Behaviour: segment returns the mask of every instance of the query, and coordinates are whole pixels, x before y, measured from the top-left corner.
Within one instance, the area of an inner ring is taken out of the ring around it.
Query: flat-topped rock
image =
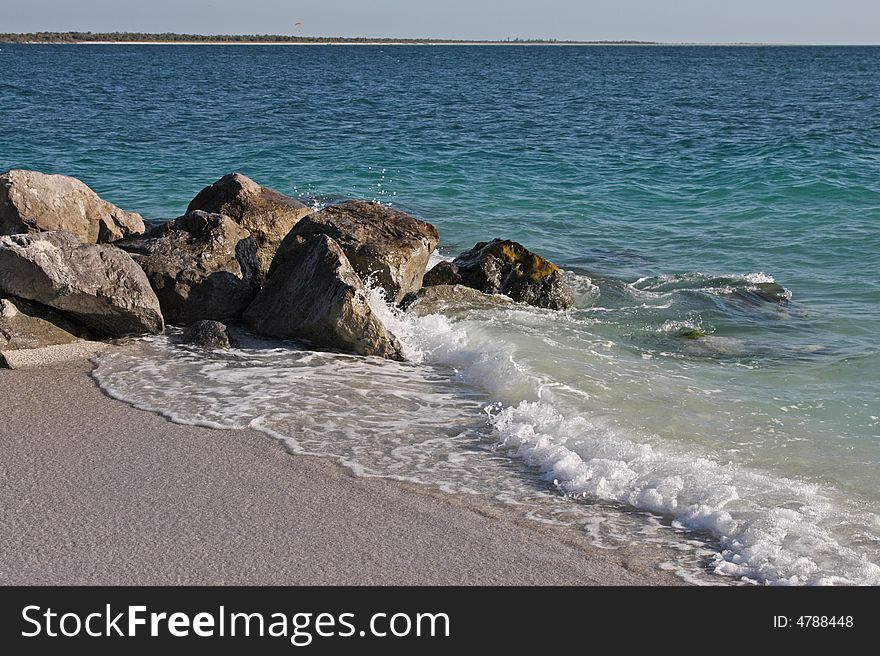
[[[130,253],[146,274],[158,297],[166,322],[175,325],[187,325],[203,319],[226,320],[239,318],[253,300],[259,290],[261,281],[255,241],[248,231],[224,215],[196,211],[152,229],[142,237],[122,241],[117,245]]]
[[[505,296],[486,294],[470,287],[462,285],[435,285],[421,288],[418,292],[408,294],[400,304],[402,308],[420,315],[425,314],[452,312],[474,309],[500,308],[511,305],[511,299]]]
[[[566,309],[574,303],[572,293],[564,281],[561,270],[554,264],[527,249],[517,242],[497,239],[490,242],[478,242],[474,248],[461,254],[451,262],[441,262],[424,276],[423,286],[448,285],[465,285],[487,294],[503,294],[518,302],[549,309]]]
[[[12,170],[0,175],[0,234],[14,234],[49,231],[66,230],[83,243],[106,243],[144,232],[143,219],[139,214],[125,211],[101,198],[85,184],[76,178],[60,175],[51,175],[29,170]]]
[[[88,340],[92,335],[84,328],[57,311],[39,304],[15,298],[2,298],[0,302],[0,350],[8,350],[31,349],[75,342],[82,338]]]
[[[305,340],[317,345],[356,354],[403,360],[402,349],[396,337],[388,331],[372,311],[366,298],[362,282],[338,244],[327,235],[317,234],[304,241],[287,245],[286,257],[276,262],[260,293],[245,313],[243,320],[257,332],[270,337]]]
[[[105,342],[76,340],[69,343],[51,345],[35,348],[9,350],[0,348],[0,368],[17,369],[28,369],[56,365],[60,363],[80,360],[85,361],[92,359],[96,356],[117,349],[115,345]]]
[[[68,231],[56,231],[0,237],[0,295],[23,298],[57,310],[94,332],[97,338],[109,338],[143,334],[157,334],[163,332],[164,324],[159,302],[145,274],[126,252],[112,245],[83,244]]]
[[[439,234],[434,226],[402,212],[378,203],[356,200],[328,207],[306,217],[295,226],[282,242],[276,257],[279,264],[289,256],[289,251],[315,234],[324,234],[332,238],[342,249],[354,269],[363,280],[371,278],[384,289],[388,300],[397,304],[406,294],[420,289],[428,261],[439,241]]]
[[[187,213],[197,210],[226,215],[245,229],[254,237],[257,247],[257,256],[261,275],[266,276],[279,244],[298,221],[312,212],[311,208],[297,200],[260,185],[251,179],[239,173],[232,173],[226,175],[200,192],[189,204]]]

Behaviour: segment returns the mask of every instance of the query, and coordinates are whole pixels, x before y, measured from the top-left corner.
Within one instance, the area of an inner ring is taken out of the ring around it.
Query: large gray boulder
[[[477,309],[496,309],[511,305],[511,299],[505,296],[486,294],[475,289],[462,285],[439,285],[424,287],[418,291],[408,294],[400,304],[401,308],[419,315],[442,313],[450,313],[455,314],[459,312]]]
[[[420,288],[428,261],[439,241],[437,229],[432,225],[402,212],[377,203],[362,201],[351,201],[328,207],[301,220],[285,238],[277,254],[276,263],[280,265],[288,258],[290,249],[317,234],[326,234],[339,244],[354,269],[362,279],[371,278],[385,290],[387,299],[395,303],[401,301],[405,295]]]
[[[159,302],[144,273],[128,254],[112,245],[83,244],[68,231],[0,236],[0,295],[21,297],[58,310],[94,332],[97,337],[108,338],[149,333],[156,334],[163,332],[164,325]]]
[[[226,216],[195,211],[153,229],[142,237],[121,241],[117,245],[129,252],[145,272],[159,300],[165,320],[170,324],[187,325],[203,319],[226,320],[239,318],[259,291],[261,280],[257,258],[255,242],[250,233]]]
[[[451,262],[441,262],[425,275],[423,282],[424,286],[444,285],[465,285],[487,294],[503,294],[518,302],[551,309],[566,309],[574,303],[572,293],[564,281],[561,270],[554,264],[513,241],[496,239],[490,242],[477,243],[474,248],[461,254]]]
[[[71,177],[24,170],[12,170],[0,175],[0,234],[15,234],[48,231],[67,230],[83,243],[105,243],[144,232],[143,218],[138,214],[124,211],[110,203],[103,200],[83,182]]]
[[[51,308],[17,298],[0,298],[0,351],[5,350],[31,349],[63,344],[73,343],[82,339],[88,339],[92,336],[86,329]]]
[[[227,215],[247,230],[254,237],[257,247],[257,254],[261,275],[266,276],[279,244],[297,222],[313,210],[297,200],[260,185],[251,179],[239,173],[232,173],[226,175],[197,194],[187,208],[187,213],[197,210]]]
[[[288,245],[287,256],[275,266],[259,294],[244,316],[244,321],[260,334],[285,339],[302,339],[321,346],[362,355],[370,355],[403,361],[402,349],[394,335],[387,331],[370,307],[365,296],[362,281],[352,267],[339,245],[327,235],[314,235],[309,239],[295,245]]]

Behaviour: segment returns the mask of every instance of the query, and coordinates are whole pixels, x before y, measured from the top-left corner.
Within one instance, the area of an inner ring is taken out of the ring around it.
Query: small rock
[[[220,322],[211,320],[200,320],[190,326],[184,333],[181,340],[185,343],[211,349],[225,348],[229,348],[232,343],[228,329],[226,325]]]
[[[12,170],[0,175],[0,234],[16,234],[48,231],[67,230],[83,243],[105,243],[144,232],[143,218],[138,214],[124,211],[112,204],[103,200],[83,182],[71,177],[60,175],[50,175],[35,171],[21,170]]]
[[[677,334],[677,336],[687,339],[693,340],[702,338],[707,336],[709,334],[697,328],[682,328]]]
[[[458,267],[450,261],[441,261],[425,274],[423,281],[424,288],[428,288],[434,286],[462,286],[463,277],[459,272]]]
[[[511,304],[512,300],[504,296],[485,294],[472,288],[461,285],[435,285],[421,288],[418,292],[408,294],[400,304],[403,309],[420,314],[430,314],[440,312],[484,308],[502,307]]]

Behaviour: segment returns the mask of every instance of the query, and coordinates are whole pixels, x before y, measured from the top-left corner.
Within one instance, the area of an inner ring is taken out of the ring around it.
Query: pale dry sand
[[[647,549],[602,550],[592,547],[573,530],[544,526],[518,518],[513,511],[393,481],[359,478],[329,459],[290,455],[279,442],[255,431],[223,431],[177,425],[104,396],[89,375],[90,365],[82,361],[45,368],[0,372],[3,401],[0,438],[0,584],[429,584],[678,584],[682,581],[653,565]]]

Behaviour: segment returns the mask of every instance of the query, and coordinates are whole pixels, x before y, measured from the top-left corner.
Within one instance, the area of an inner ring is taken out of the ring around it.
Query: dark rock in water
[[[47,307],[17,298],[0,298],[0,350],[32,349],[62,344],[67,344],[92,337],[90,332],[62,314]]]
[[[327,235],[314,235],[304,242],[285,244],[285,258],[276,259],[265,285],[244,315],[244,321],[262,335],[286,339],[304,339],[317,345],[362,355],[372,355],[403,361],[401,346],[397,339],[387,331],[368,304],[361,279],[354,270],[339,245]]]
[[[226,325],[220,322],[211,320],[200,320],[189,326],[182,336],[182,342],[206,348],[216,349],[219,348],[229,348],[233,343]]]
[[[759,305],[763,303],[774,303],[783,304],[788,303],[791,299],[791,292],[782,286],[774,282],[761,282],[753,285],[746,289],[738,289],[734,294],[739,298],[753,305]]]
[[[141,334],[157,334],[163,332],[164,324],[158,300],[144,273],[127,253],[111,245],[82,244],[70,232],[58,231],[0,237],[0,294],[31,300],[58,310],[91,330],[101,339]]]
[[[489,295],[469,287],[461,285],[435,285],[421,288],[418,292],[409,293],[403,300],[400,305],[403,309],[420,314],[428,314],[452,310],[501,307],[511,304],[511,300],[505,296]]]
[[[0,234],[17,234],[50,231],[67,230],[83,243],[105,243],[144,232],[143,218],[138,214],[124,211],[101,198],[84,183],[74,178],[61,175],[50,175],[35,171],[21,170],[12,170],[0,175]]]
[[[261,275],[266,276],[279,244],[295,224],[312,212],[311,208],[297,200],[262,186],[240,173],[230,173],[204,189],[192,200],[187,209],[187,213],[197,210],[226,215],[245,229],[254,237],[257,247],[257,256]]]
[[[573,304],[572,293],[564,282],[561,270],[552,263],[513,241],[496,239],[490,242],[480,242],[472,249],[459,255],[452,263],[442,261],[424,276],[424,286],[464,284],[487,294],[505,294],[515,301],[549,309],[565,309]]]
[[[362,279],[372,278],[385,290],[387,300],[397,303],[408,293],[420,289],[428,261],[439,241],[439,234],[434,226],[402,212],[377,203],[362,201],[350,201],[345,203],[328,207],[301,220],[287,236],[279,249],[276,260],[279,265],[288,257],[288,250],[318,234],[326,234],[340,246],[354,269]]]
[[[118,242],[120,247],[131,253],[146,274],[159,299],[166,321],[171,324],[186,325],[203,319],[226,320],[239,318],[259,291],[261,279],[257,258],[255,242],[250,233],[226,216],[195,211],[155,228],[142,237]]]
[[[423,281],[424,288],[428,288],[434,286],[463,286],[463,276],[460,274],[457,266],[451,262],[447,261],[442,261],[425,274]]]

